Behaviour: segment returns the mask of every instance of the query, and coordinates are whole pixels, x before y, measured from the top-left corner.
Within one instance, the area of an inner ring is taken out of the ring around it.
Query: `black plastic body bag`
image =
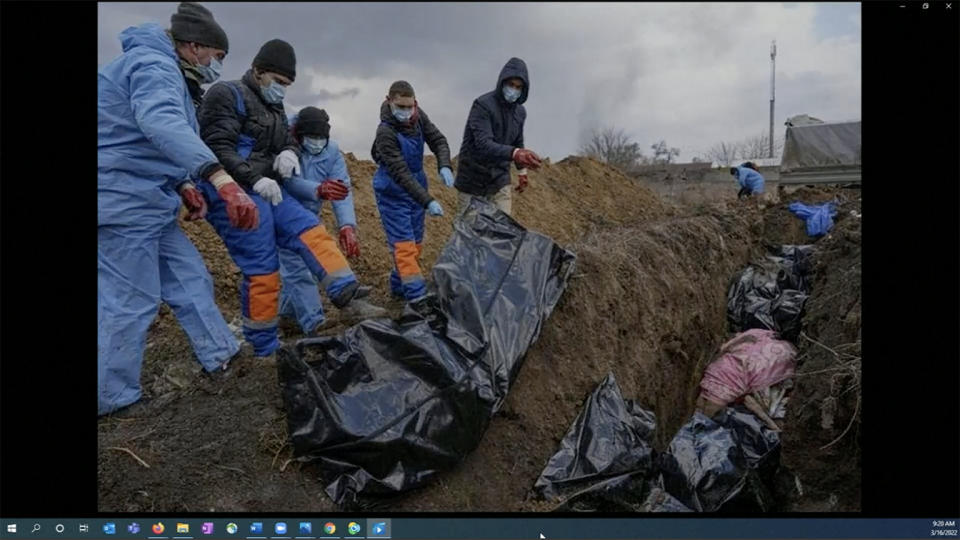
[[[542,327],[562,295],[575,264],[575,256],[543,235],[527,230],[487,201],[474,198],[463,215],[455,222],[454,231],[433,268],[429,301],[407,306],[399,320],[377,319],[360,322],[339,336],[305,339],[279,350],[278,367],[291,442],[297,459],[317,462],[328,496],[342,506],[366,506],[430,482],[438,473],[456,465],[477,447],[493,415],[500,409],[530,347],[538,339]]]

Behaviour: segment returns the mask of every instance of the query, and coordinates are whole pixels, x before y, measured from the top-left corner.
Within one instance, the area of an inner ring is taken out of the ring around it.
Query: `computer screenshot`
[[[958,2],[437,2],[113,2],[4,6],[4,138],[43,157],[5,151],[5,240],[4,320],[1,538],[190,540],[720,538],[926,538],[958,535],[957,211]],[[93,134],[93,55],[97,65],[97,276],[92,284],[93,194]],[[41,244],[27,244],[21,224],[49,219]],[[49,93],[24,107],[22,83]],[[97,299],[97,371],[92,358],[94,292]],[[49,198],[70,211],[33,212]],[[33,298],[33,289],[57,291],[51,301]]]

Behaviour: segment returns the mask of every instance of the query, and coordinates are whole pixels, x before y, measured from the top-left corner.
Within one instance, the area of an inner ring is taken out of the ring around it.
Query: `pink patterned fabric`
[[[721,347],[718,358],[708,366],[700,384],[702,398],[719,405],[727,405],[750,393],[769,387],[793,376],[797,351],[790,343],[775,339],[776,333],[769,330],[751,329],[736,336]]]

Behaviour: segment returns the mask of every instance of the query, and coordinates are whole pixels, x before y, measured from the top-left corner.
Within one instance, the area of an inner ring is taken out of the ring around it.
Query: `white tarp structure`
[[[786,121],[785,125],[790,126],[801,126],[810,125],[823,124],[824,122],[818,118],[812,117],[806,114],[800,114],[802,115],[797,115],[790,118]]]
[[[780,183],[860,183],[861,153],[861,121],[828,123],[788,126],[786,131],[783,156],[780,168]]]

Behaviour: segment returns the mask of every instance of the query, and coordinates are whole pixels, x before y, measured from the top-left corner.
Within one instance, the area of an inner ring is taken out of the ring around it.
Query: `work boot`
[[[346,323],[350,323],[366,319],[384,317],[389,313],[386,309],[372,304],[355,296],[346,306],[340,308],[340,317],[342,322]]]

